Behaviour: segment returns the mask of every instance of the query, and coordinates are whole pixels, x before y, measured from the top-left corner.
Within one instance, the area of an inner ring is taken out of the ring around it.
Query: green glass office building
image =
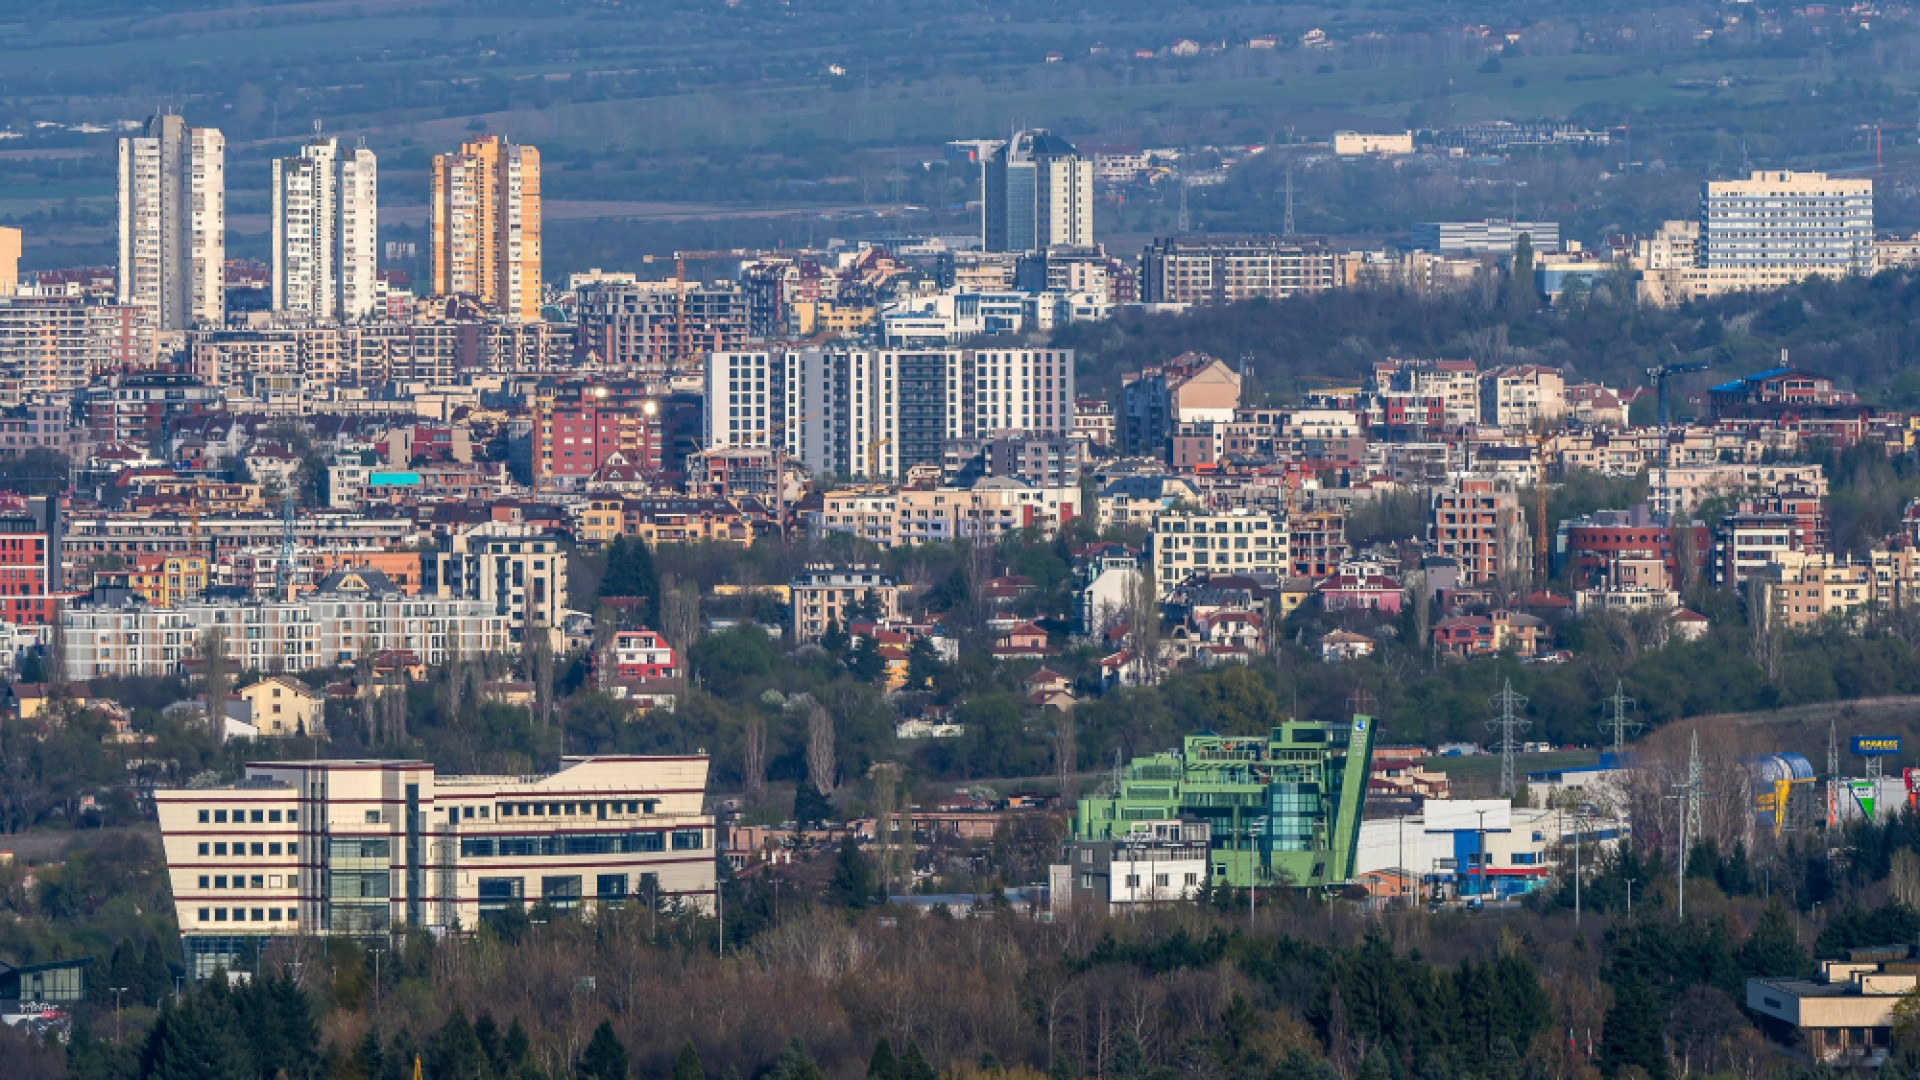
[[[1186,736],[1181,749],[1137,758],[1121,769],[1107,791],[1080,799],[1072,836],[1076,842],[1099,842],[1126,836],[1137,823],[1188,817],[1205,821],[1211,828],[1209,880],[1214,884],[1245,888],[1249,884],[1309,887],[1346,882],[1352,875],[1367,786],[1374,727],[1371,717],[1356,715],[1347,723],[1288,721],[1264,736],[1225,736],[1208,733]]]

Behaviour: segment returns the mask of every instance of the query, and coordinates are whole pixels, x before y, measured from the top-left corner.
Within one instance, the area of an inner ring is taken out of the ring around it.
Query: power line
[[[1617,680],[1615,694],[1603,700],[1611,710],[1611,714],[1603,719],[1602,730],[1611,732],[1615,762],[1615,767],[1619,767],[1625,741],[1629,731],[1636,733],[1643,727],[1637,720],[1629,720],[1627,714],[1636,707],[1636,701],[1624,694],[1623,680]]]
[[[1521,714],[1529,699],[1514,692],[1510,679],[1506,679],[1500,692],[1490,699],[1490,706],[1499,713],[1487,722],[1487,727],[1498,735],[1496,747],[1501,754],[1501,774],[1499,794],[1510,798],[1516,793],[1515,758],[1521,746],[1519,735],[1530,727],[1530,722]]]

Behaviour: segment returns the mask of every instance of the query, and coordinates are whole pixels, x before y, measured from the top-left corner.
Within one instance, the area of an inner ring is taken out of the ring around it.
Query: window
[[[270,908],[268,911],[270,921],[282,921],[283,915],[283,909],[279,908]]]
[[[199,842],[197,853],[202,856],[208,855],[210,850],[210,845],[206,842]]]
[[[701,830],[675,830],[672,835],[672,844],[673,850],[700,850],[703,846],[703,834]]]
[[[264,816],[264,811],[260,810],[251,811],[250,819],[252,823],[263,823],[265,819]]]
[[[255,856],[260,856],[265,854],[263,842],[255,842],[251,844],[251,854]]]
[[[265,910],[257,907],[252,910],[252,917],[253,921],[264,921]]]
[[[209,875],[199,875],[198,880],[198,887],[202,889],[207,889],[209,886]]]
[[[214,844],[214,854],[223,856],[228,853],[228,845],[224,842],[219,842]]]
[[[1125,875],[1125,884],[1127,888],[1132,889],[1137,888],[1139,884],[1139,876],[1134,874]]]
[[[278,823],[282,821],[282,811],[278,810],[272,810],[268,812],[268,820],[273,823]]]
[[[371,824],[376,824],[381,823],[381,812],[378,810],[369,810],[365,812],[365,822]]]
[[[268,844],[268,854],[274,856],[278,856],[282,854],[283,850],[283,845],[278,842]]]
[[[223,810],[216,810],[214,813],[214,819],[216,823],[227,823],[227,811]]]
[[[198,823],[208,823],[210,818],[210,812],[205,809],[198,810]]]
[[[1094,878],[1092,874],[1088,873],[1082,873],[1080,880],[1082,889],[1092,889],[1094,886]]]
[[[228,878],[224,875],[219,875],[215,877],[215,888],[222,889],[227,887]]]
[[[298,810],[288,810],[286,819],[290,823],[298,823]]]
[[[299,851],[299,846],[297,842],[289,842],[287,845],[287,853],[290,855],[297,855]]]
[[[597,876],[597,897],[603,901],[615,901],[624,899],[627,895],[628,874],[603,874]]]
[[[203,922],[210,921],[210,908],[198,908],[198,919]]]

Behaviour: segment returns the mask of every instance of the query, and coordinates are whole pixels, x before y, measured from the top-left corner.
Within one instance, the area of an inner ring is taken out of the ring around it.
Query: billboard
[[[1896,756],[1900,750],[1900,741],[1898,737],[1882,736],[1856,736],[1850,738],[1850,753],[1860,756]]]

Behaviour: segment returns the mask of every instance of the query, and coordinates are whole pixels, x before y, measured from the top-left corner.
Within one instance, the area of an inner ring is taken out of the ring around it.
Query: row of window
[[[211,908],[203,907],[198,909],[198,917],[201,922],[229,922],[229,912],[234,922],[247,922],[250,909],[252,922],[277,922],[294,918],[294,910],[290,908],[227,908],[223,907]]]
[[[266,810],[255,809],[251,810],[235,809],[230,812],[224,809],[202,809],[197,812],[199,823],[245,823],[279,823],[283,821],[283,811],[278,809]],[[297,823],[299,811],[295,809],[284,810],[284,822]]]
[[[201,890],[218,889],[229,889],[298,888],[299,875],[294,873],[285,875],[247,875],[243,874],[223,875],[198,875],[198,886]]]
[[[232,855],[274,856],[287,855],[299,855],[299,846],[297,842],[254,842],[250,844],[241,842],[199,842],[197,853],[201,856],[228,856],[230,846]]]
[[[499,857],[550,855],[568,856],[625,854],[660,852],[666,850],[687,851],[704,849],[705,833],[697,828],[670,832],[643,832],[556,836],[463,837],[460,842],[461,857]]]

